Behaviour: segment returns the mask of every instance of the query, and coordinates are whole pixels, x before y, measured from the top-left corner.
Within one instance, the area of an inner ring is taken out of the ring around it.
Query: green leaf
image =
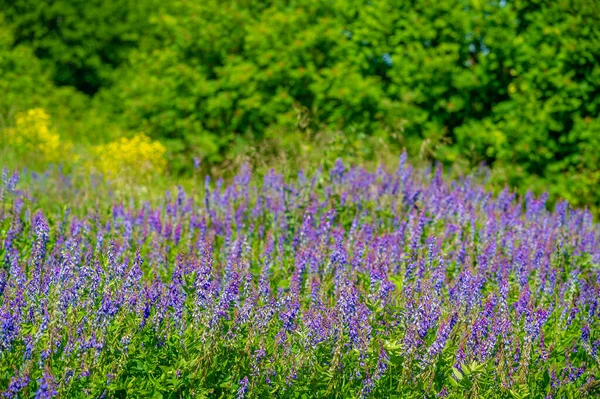
[[[456,367],[452,367],[452,371],[454,375],[459,381],[463,379],[463,375],[462,374]]]

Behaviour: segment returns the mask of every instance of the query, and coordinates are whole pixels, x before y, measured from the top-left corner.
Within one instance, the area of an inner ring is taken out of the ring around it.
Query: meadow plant
[[[495,197],[470,178],[446,182],[440,170],[414,171],[403,156],[397,170],[372,172],[338,163],[327,173],[322,171],[287,181],[273,170],[260,181],[246,167],[229,183],[206,179],[200,192],[167,192],[160,204],[126,202],[88,207],[81,217],[68,209],[82,204],[62,204],[51,212],[43,210],[18,182],[18,174],[4,173],[1,187],[0,242],[0,391],[3,397],[258,397],[536,398],[591,398],[599,395],[600,229],[587,210],[572,209],[565,201],[548,211],[545,196],[519,198],[507,189]]]
[[[162,174],[165,170],[167,163],[165,155],[166,149],[163,144],[157,141],[153,141],[144,134],[138,134],[130,138],[122,137],[119,139],[108,143],[95,146],[91,149],[92,158],[88,163],[88,168],[90,172],[99,174],[103,176],[107,179],[118,184],[128,184],[133,183],[148,182],[151,177]]]
[[[52,129],[50,116],[42,108],[35,108],[24,112],[18,113],[15,117],[15,126],[5,130],[6,140],[6,144],[22,157],[33,159],[37,162],[58,162],[67,153],[72,149],[72,145],[69,141],[61,140],[60,136]]]

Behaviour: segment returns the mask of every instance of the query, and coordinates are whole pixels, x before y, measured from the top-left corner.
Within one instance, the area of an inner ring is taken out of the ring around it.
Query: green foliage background
[[[463,173],[484,163],[492,167],[492,180],[499,188],[505,184],[537,192],[549,191],[551,198],[564,197],[576,205],[600,209],[600,119],[600,4],[594,0],[307,0],[285,1],[247,0],[166,1],[88,0],[0,0],[0,110],[3,126],[10,126],[14,113],[33,107],[44,107],[51,114],[59,131],[75,141],[96,143],[142,131],[169,147],[171,174],[191,174],[191,157],[201,157],[206,168],[220,171],[247,159],[264,164],[285,162],[302,167],[307,163],[331,163],[337,156],[359,162],[385,161],[406,147],[413,159],[442,162]]]

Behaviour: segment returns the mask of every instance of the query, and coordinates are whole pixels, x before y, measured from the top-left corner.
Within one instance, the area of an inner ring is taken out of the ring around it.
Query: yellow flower
[[[153,174],[158,174],[163,173],[167,165],[165,156],[166,152],[164,145],[157,141],[153,141],[144,134],[139,134],[131,138],[124,137],[112,142],[96,146],[92,148],[93,159],[89,166],[92,171],[101,174],[109,180],[126,183],[145,181],[149,179]]]
[[[7,144],[20,154],[35,154],[36,159],[52,162],[59,161],[64,157],[65,152],[71,149],[71,145],[69,142],[63,143],[58,134],[51,129],[50,117],[42,108],[36,108],[24,112],[18,113],[15,118],[15,126],[8,129]]]

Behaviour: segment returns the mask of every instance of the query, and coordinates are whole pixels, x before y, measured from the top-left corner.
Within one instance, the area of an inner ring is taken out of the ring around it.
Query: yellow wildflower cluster
[[[60,136],[51,129],[50,117],[42,108],[36,108],[24,112],[18,113],[15,118],[15,126],[11,128],[7,129],[7,144],[14,149],[17,153],[35,156],[36,160],[55,162],[64,159],[65,152],[71,149],[72,145],[68,142],[61,142]]]
[[[166,152],[164,145],[157,141],[153,141],[144,134],[139,134],[131,138],[121,138],[115,141],[93,147],[92,151],[94,158],[90,166],[93,171],[101,174],[106,178],[113,181],[126,182],[137,182],[146,180],[154,174],[159,174],[165,171],[167,163],[165,156]]]

